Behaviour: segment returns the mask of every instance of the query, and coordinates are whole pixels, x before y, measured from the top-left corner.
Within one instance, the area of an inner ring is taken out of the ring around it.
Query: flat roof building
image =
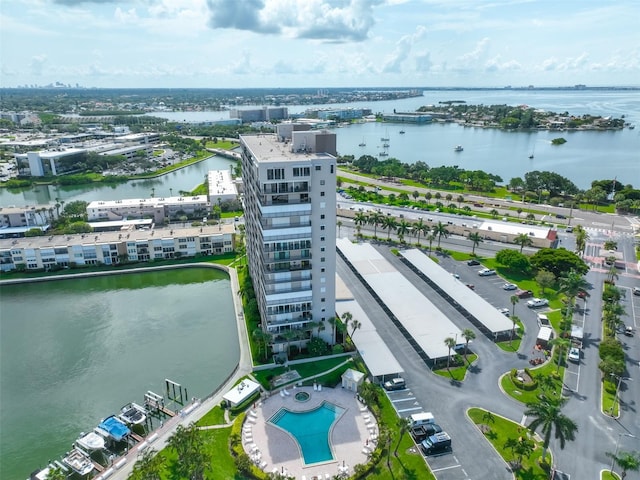
[[[208,172],[207,181],[208,179],[208,198],[211,205],[215,205],[219,202],[231,201],[237,199],[238,195],[237,187],[232,178],[229,170],[213,170]]]
[[[273,353],[286,351],[289,343],[305,345],[318,322],[324,322],[335,316],[336,220],[336,180],[335,135],[327,132],[290,132],[278,129],[278,134],[240,135],[243,175],[247,255],[263,329],[272,335]],[[319,336],[332,344],[331,326],[325,323],[325,330],[319,329]],[[299,336],[294,337],[287,332],[293,332]]]

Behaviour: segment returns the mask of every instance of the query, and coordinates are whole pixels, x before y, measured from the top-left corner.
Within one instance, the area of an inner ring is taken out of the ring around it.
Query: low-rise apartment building
[[[115,265],[128,261],[143,262],[162,259],[213,255],[233,252],[235,248],[235,225],[221,225],[217,226],[154,229],[150,230],[133,230],[126,232],[108,232],[68,235],[46,236],[15,239],[0,239],[0,270],[4,272],[15,270],[45,270],[88,265]]]
[[[152,218],[155,223],[163,223],[167,220],[179,220],[180,216],[195,217],[206,217],[210,211],[210,205],[206,195],[187,197],[156,197],[140,199],[127,199],[107,201],[91,201],[87,207],[88,222],[121,220],[127,218]]]

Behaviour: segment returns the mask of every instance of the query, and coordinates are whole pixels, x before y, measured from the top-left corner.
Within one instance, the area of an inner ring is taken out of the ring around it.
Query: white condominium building
[[[336,221],[336,136],[332,133],[320,131],[299,131],[279,129],[277,134],[241,135],[247,253],[252,278],[262,322],[262,328],[273,335],[272,342],[274,352],[286,351],[287,344],[302,345],[317,331],[322,338],[333,345],[332,328],[327,321],[335,315]]]

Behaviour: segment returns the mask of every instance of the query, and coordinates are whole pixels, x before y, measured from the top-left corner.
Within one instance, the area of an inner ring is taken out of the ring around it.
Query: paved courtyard
[[[377,437],[378,429],[373,416],[356,398],[354,392],[339,387],[335,389],[323,388],[320,392],[310,387],[287,388],[289,395],[274,394],[249,411],[243,426],[243,444],[246,451],[267,472],[278,471],[293,476],[298,479],[327,479],[341,473],[343,468],[349,474],[353,473],[353,465],[367,462],[367,451],[372,450]],[[329,443],[334,459],[327,462],[305,465],[298,443],[290,434],[267,422],[282,407],[295,412],[313,410],[324,401],[328,401],[344,409],[344,413],[337,419],[329,433]],[[309,401],[301,402],[295,399],[295,394],[302,391],[307,392],[310,396]]]

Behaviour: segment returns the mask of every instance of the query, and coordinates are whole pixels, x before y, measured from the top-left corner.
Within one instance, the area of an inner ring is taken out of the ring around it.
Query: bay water
[[[104,418],[115,413],[128,402],[143,403],[143,395],[149,390],[164,395],[164,379],[168,378],[186,387],[189,397],[203,398],[213,392],[233,370],[239,359],[238,335],[228,275],[217,270],[190,268],[6,286],[2,286],[0,304],[0,478],[23,480],[33,471],[68,451],[81,432],[91,431]]]

